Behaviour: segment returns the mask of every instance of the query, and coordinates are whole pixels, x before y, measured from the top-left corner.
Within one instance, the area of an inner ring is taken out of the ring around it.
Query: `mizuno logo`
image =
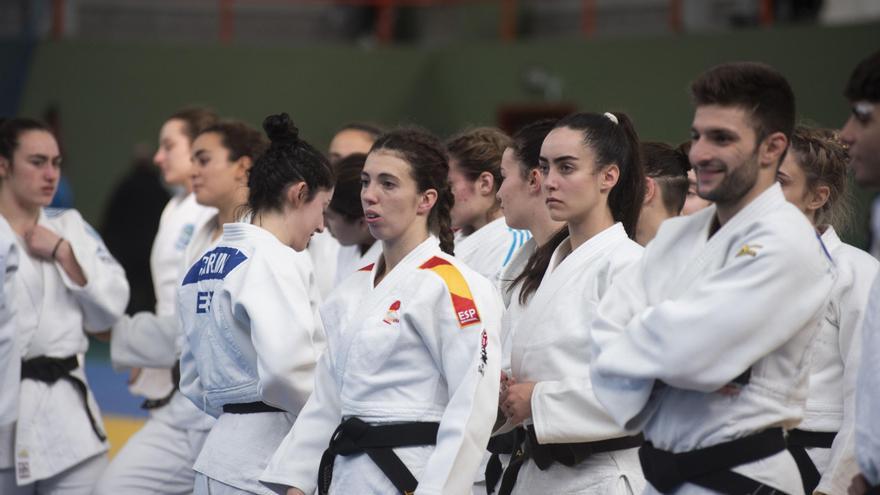
[[[750,245],[748,244],[744,244],[737,253],[735,257],[739,257],[748,255],[749,256],[754,257],[758,254],[756,250],[763,247],[759,244],[754,244]]]

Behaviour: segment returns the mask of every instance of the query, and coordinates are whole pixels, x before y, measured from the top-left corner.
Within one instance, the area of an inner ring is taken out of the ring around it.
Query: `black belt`
[[[811,494],[818,485],[821,479],[821,474],[805,449],[814,447],[821,448],[831,448],[837,432],[817,432],[795,429],[788,432],[787,438],[788,450],[794,458],[798,467],[806,494]]]
[[[157,399],[145,399],[140,406],[143,409],[150,410],[159,408],[168,404],[171,400],[174,394],[179,390],[180,374],[180,361],[178,360],[172,368],[172,379],[174,383],[174,388],[164,397]]]
[[[880,495],[880,485],[874,485],[876,486],[869,487],[869,488],[865,493],[865,495]]]
[[[224,413],[241,414],[248,414],[268,412],[286,412],[283,410],[262,402],[251,402],[249,403],[237,403],[225,404],[221,407]]]
[[[370,425],[357,418],[349,418],[341,423],[332,436],[328,447],[320,461],[318,480],[318,495],[327,495],[331,484],[334,462],[337,455],[346,456],[365,452],[370,458],[400,492],[406,495],[414,492],[418,484],[413,475],[392,449],[396,447],[435,445],[440,423],[417,422],[387,425]]]
[[[786,449],[785,437],[781,428],[772,428],[756,434],[704,448],[680,453],[674,453],[657,449],[648,441],[638,451],[644,475],[654,488],[663,493],[671,493],[684,483],[692,483],[728,495],[779,493],[779,491],[732,471],[732,468],[772,456]]]
[[[88,403],[88,390],[86,384],[79,378],[70,373],[80,367],[76,355],[65,358],[59,358],[40,356],[34,358],[23,360],[21,366],[21,380],[29,379],[51,384],[63,379],[69,381],[79,392],[93,431],[102,443],[106,439],[106,435],[99,426],[97,421],[93,415]]]
[[[533,425],[528,425],[522,432],[524,446],[521,455],[514,455],[503,476],[499,490],[499,495],[510,495],[523,463],[529,459],[533,460],[539,469],[546,470],[556,462],[568,467],[572,467],[582,462],[592,455],[605,452],[624,450],[637,447],[643,444],[644,440],[642,434],[592,442],[576,443],[541,444],[539,445]]]
[[[486,449],[492,454],[488,460],[485,472],[485,478],[487,495],[491,495],[502,478],[504,471],[500,458],[500,454],[507,454],[513,456],[517,455],[518,450],[521,457],[523,437],[519,432],[522,428],[518,428],[506,433],[491,437]]]

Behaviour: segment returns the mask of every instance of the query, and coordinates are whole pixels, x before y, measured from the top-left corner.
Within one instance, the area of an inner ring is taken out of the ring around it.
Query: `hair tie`
[[[615,124],[619,124],[619,122],[618,118],[614,114],[609,112],[605,112],[603,115]]]

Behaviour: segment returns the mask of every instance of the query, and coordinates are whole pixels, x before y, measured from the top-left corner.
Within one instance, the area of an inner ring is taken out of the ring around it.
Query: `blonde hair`
[[[806,179],[806,187],[811,190],[823,185],[829,188],[828,200],[817,212],[816,225],[830,224],[839,232],[846,230],[851,222],[852,210],[848,185],[848,173],[847,169],[848,155],[846,147],[840,140],[837,131],[798,124],[792,136],[791,147],[796,162],[804,172]]]

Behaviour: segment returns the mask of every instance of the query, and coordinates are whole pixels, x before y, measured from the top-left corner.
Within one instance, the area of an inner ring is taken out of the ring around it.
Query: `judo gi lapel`
[[[513,292],[518,292],[511,289],[512,283],[523,270],[528,262],[528,260],[535,252],[537,248],[537,244],[534,238],[529,238],[516,252],[511,260],[503,269],[499,277],[499,283],[502,297],[505,307],[509,307],[513,297]]]
[[[43,262],[32,258],[28,252],[26,245],[23,239],[17,237],[16,242],[19,249],[19,265],[14,284],[24,289],[17,292],[16,297],[21,305],[17,311],[16,317],[19,321],[19,342],[23,357],[27,354],[33,334],[39,329],[42,319],[42,308],[47,296],[47,289],[53,270],[57,270],[54,263]],[[41,209],[37,224],[56,232],[56,228],[50,224],[43,210]],[[25,310],[25,308],[30,307],[30,311]]]
[[[565,239],[553,253],[550,263],[539,287],[522,316],[514,331],[511,358],[511,363],[514,370],[520,369],[523,352],[528,346],[541,337],[540,332],[546,321],[552,321],[552,313],[566,310],[553,302],[558,297],[565,297],[559,293],[577,277],[590,276],[589,264],[603,255],[616,244],[628,238],[621,223],[617,223],[598,234],[580,246],[559,262],[559,258],[569,251],[570,237]],[[570,311],[578,311],[578,307],[571,307]]]
[[[503,216],[485,225],[468,236],[460,237],[455,244],[455,250],[456,258],[460,259],[469,256],[475,251],[485,246],[486,243],[491,241],[497,234],[499,230],[508,229]]]
[[[364,279],[367,283],[361,301],[355,302],[357,306],[352,315],[347,321],[348,328],[340,329],[342,334],[358,331],[363,323],[367,321],[381,306],[383,310],[387,305],[382,307],[381,302],[396,290],[400,290],[415,269],[423,262],[439,250],[439,242],[436,237],[430,236],[404,257],[381,281],[378,285],[374,285],[380,263],[385,255],[380,255],[379,260],[373,265],[369,277]],[[337,367],[340,371],[344,370],[352,344],[358,339],[351,337],[346,337],[339,356],[337,356]]]
[[[716,217],[716,210],[714,206],[706,209],[710,211],[697,213],[704,223],[701,229],[695,248],[699,250],[678,276],[673,277],[674,283],[666,285],[666,299],[674,299],[686,291],[693,283],[704,275],[711,262],[725,255],[735,237],[741,234],[744,228],[776,209],[785,206],[786,202],[778,182],[762,193],[735,215],[710,238],[708,237],[710,228]]]

